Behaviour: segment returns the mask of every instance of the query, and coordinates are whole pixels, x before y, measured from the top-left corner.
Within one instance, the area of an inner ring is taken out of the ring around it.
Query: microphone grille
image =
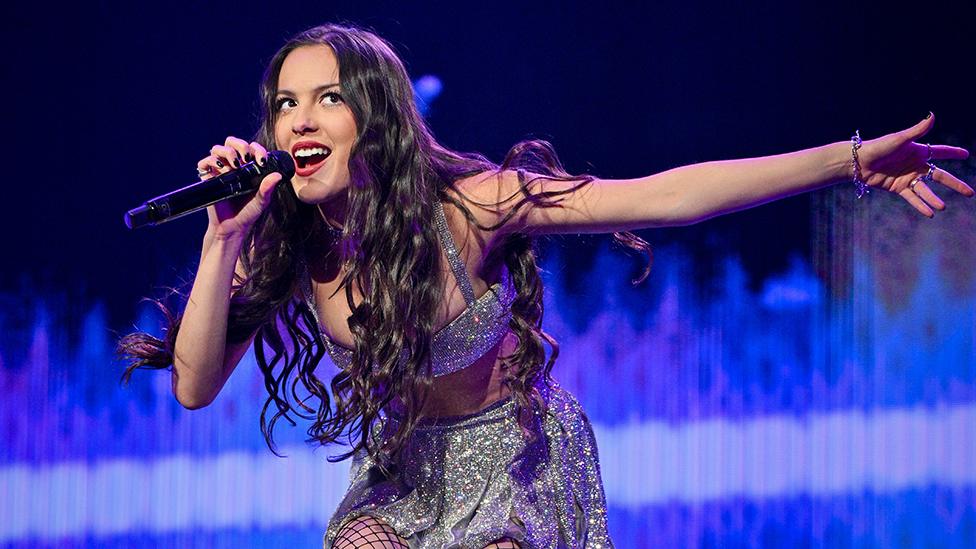
[[[279,150],[275,150],[268,153],[267,162],[264,168],[268,174],[269,173],[276,171],[282,174],[283,178],[287,179],[293,177],[295,173],[295,163],[289,153]]]

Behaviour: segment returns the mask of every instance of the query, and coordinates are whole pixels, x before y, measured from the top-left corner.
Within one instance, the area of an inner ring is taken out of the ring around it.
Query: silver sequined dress
[[[577,399],[557,386],[539,388],[548,408],[534,417],[531,432],[525,434],[517,422],[514,400],[504,399],[473,415],[423,420],[405,446],[399,459],[386,473],[364,452],[353,457],[349,488],[329,524],[324,539],[324,549],[330,549],[338,531],[349,521],[365,514],[388,523],[413,549],[480,549],[501,538],[514,539],[524,549],[613,548],[607,531],[605,503],[594,433]],[[469,306],[464,313],[434,335],[431,350],[435,375],[444,375],[470,364],[499,342],[507,332],[513,289],[507,276],[477,300],[438,203],[436,220],[440,237],[455,276]],[[343,368],[351,358],[351,354],[323,334],[334,363]],[[381,437],[393,432],[397,418],[387,416]]]

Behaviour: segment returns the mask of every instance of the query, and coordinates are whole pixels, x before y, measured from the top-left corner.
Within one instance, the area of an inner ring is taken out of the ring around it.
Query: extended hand
[[[945,145],[930,145],[915,142],[930,130],[934,124],[934,114],[907,129],[864,142],[858,154],[863,179],[871,189],[882,189],[899,195],[921,213],[930,218],[934,216],[934,210],[945,210],[945,203],[933,192],[928,183],[935,181],[967,197],[975,196],[974,189],[940,167],[932,170],[931,177],[926,177],[930,170],[930,163],[937,160],[964,159],[970,155],[966,149]]]

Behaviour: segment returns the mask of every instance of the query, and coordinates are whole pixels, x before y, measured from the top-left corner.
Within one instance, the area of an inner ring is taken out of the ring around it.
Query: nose
[[[304,135],[316,131],[318,126],[313,117],[310,109],[302,107],[298,107],[298,111],[293,119],[292,130],[295,135]]]

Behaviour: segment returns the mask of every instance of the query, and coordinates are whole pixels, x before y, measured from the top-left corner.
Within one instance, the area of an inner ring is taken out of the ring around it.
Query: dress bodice
[[[472,364],[496,346],[508,332],[511,318],[511,305],[517,293],[507,270],[503,266],[500,280],[490,286],[484,294],[476,298],[464,263],[448,226],[442,205],[438,200],[435,204],[435,225],[454,277],[467,305],[461,313],[432,336],[431,347],[432,370],[435,377],[456,372]],[[306,274],[304,288],[305,297],[313,313],[329,354],[336,366],[344,370],[352,364],[353,350],[337,343],[323,328],[318,318],[311,278]]]

